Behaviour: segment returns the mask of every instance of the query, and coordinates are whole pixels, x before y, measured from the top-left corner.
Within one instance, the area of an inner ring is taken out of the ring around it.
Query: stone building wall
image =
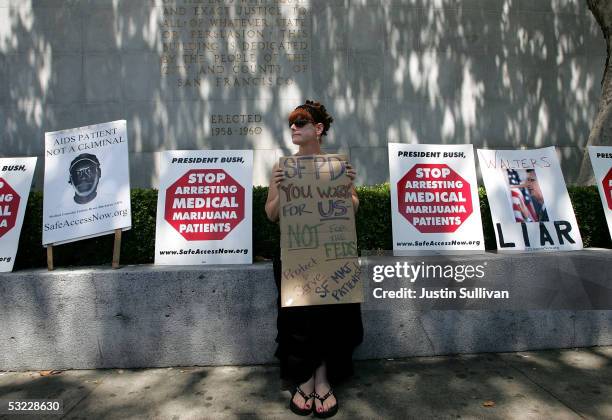
[[[44,132],[119,119],[128,120],[132,186],[157,187],[157,151],[177,149],[253,149],[255,153],[254,184],[267,184],[269,169],[275,160],[294,151],[285,120],[289,111],[309,97],[323,101],[336,120],[324,144],[327,151],[348,153],[357,168],[359,185],[388,181],[387,142],[472,143],[477,147],[511,148],[557,145],[567,183],[575,181],[592,121],[596,113],[606,49],[600,30],[584,1],[576,0],[45,0],[0,0],[0,156],[43,156]],[[39,161],[34,187],[41,190],[43,162]]]

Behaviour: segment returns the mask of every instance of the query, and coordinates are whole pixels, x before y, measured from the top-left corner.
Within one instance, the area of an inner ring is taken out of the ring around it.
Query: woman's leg
[[[297,391],[293,397],[293,402],[301,409],[309,409],[312,407],[313,399],[311,398],[305,400]],[[310,395],[314,391],[315,385],[314,387],[315,381],[315,375],[313,374],[307,381],[299,385],[299,386],[306,395]]]
[[[325,362],[324,362],[316,369],[314,377],[314,389],[317,394],[322,398],[331,388],[327,376],[327,370]],[[327,411],[338,403],[334,395],[330,395],[322,404],[319,400],[315,398],[315,410],[320,413]]]

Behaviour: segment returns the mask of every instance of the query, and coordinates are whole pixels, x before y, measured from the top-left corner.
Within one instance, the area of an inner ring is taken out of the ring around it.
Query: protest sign
[[[131,228],[131,212],[128,158],[128,144],[125,119],[106,123],[59,131],[45,133],[45,163],[43,217],[43,246],[70,242],[111,233],[116,229],[126,230]]]
[[[352,183],[346,174],[346,157],[342,155],[312,155],[308,156],[293,156],[281,158],[279,164],[284,173],[284,179],[279,187],[282,273],[281,274],[281,303],[283,307],[297,306],[351,303],[362,302],[362,284],[360,280],[360,269],[357,257],[357,243],[352,195]]]
[[[20,234],[37,159],[35,156],[27,158],[0,158],[0,272],[8,272],[12,271],[17,251]]]
[[[389,143],[389,158],[393,235],[393,249],[395,255],[407,255],[411,253],[469,251],[484,251],[484,242],[477,190],[473,150],[471,145],[434,145]]]
[[[160,153],[160,184],[158,197],[155,254],[155,264],[164,265],[235,264],[252,264],[252,182],[253,152],[249,150],[206,150],[204,151],[168,151]]]
[[[596,181],[604,209],[604,212],[611,237],[612,235],[612,146],[588,146],[588,149],[595,176]]]
[[[526,150],[478,150],[480,168],[487,192],[498,249],[502,251],[565,250],[575,250],[582,249],[582,241],[576,220],[554,147]]]

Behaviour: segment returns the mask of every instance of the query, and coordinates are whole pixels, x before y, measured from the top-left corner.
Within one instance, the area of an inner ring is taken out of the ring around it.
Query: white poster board
[[[434,145],[389,143],[389,159],[394,255],[429,252],[480,251],[484,252],[484,242],[472,145]]]
[[[131,228],[131,212],[128,155],[128,143],[125,120],[111,122],[66,130],[45,133],[45,166],[43,212],[43,245],[61,244],[111,233],[116,229],[126,230]]]
[[[588,146],[588,149],[595,176],[596,181],[604,209],[604,212],[611,237],[612,235],[612,146]]]
[[[155,264],[164,265],[239,264],[252,264],[252,184],[253,152],[249,150],[206,150],[204,151],[168,151],[160,153],[160,180],[157,210],[155,253]]]
[[[16,255],[25,212],[37,159],[35,156],[26,158],[0,158],[0,272],[8,272],[12,271]]]
[[[479,163],[488,198],[499,251],[578,250],[583,247],[580,233],[554,147],[526,150],[478,150]]]

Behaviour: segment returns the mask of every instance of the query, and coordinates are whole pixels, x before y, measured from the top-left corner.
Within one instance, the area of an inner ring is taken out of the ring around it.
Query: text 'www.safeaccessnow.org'
[[[159,253],[161,255],[200,255],[223,254],[247,254],[249,249],[226,249],[222,248],[220,249],[190,249],[168,250],[160,250]]]
[[[438,246],[480,246],[480,240],[470,241],[461,241],[453,240],[451,241],[425,241],[403,242],[397,242],[395,246],[402,247],[406,247],[415,246],[419,247]]]

